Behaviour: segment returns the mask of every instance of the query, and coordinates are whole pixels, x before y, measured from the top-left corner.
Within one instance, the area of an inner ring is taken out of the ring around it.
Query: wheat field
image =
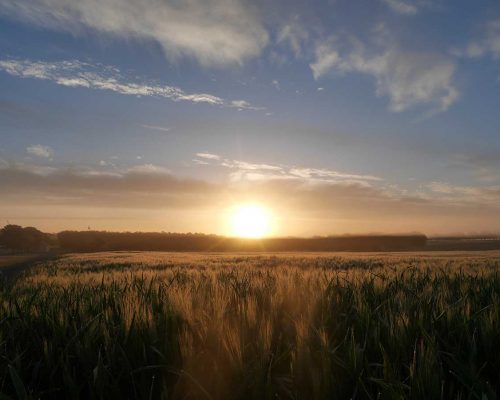
[[[14,283],[3,285],[0,292],[0,398],[46,399],[379,399],[495,399],[500,391],[500,252],[468,253],[320,254],[204,254],[136,252],[74,254],[38,264]]]

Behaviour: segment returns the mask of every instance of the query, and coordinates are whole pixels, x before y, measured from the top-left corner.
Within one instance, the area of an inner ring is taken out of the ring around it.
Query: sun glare
[[[270,211],[264,207],[254,204],[245,204],[235,207],[231,216],[232,234],[239,237],[250,238],[260,238],[269,235],[271,231],[271,223],[272,217]]]

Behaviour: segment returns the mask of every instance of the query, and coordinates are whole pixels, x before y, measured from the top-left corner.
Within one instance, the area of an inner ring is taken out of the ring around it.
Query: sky
[[[242,204],[259,204],[272,214],[272,236],[303,236],[372,233],[479,234],[500,232],[500,2],[494,0],[311,0],[0,0],[0,224],[32,225],[49,232],[71,229],[190,232],[230,234],[230,211]]]

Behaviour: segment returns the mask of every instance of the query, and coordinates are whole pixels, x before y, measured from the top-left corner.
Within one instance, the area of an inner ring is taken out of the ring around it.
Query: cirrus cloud
[[[0,60],[0,70],[17,77],[51,81],[59,85],[76,88],[81,87],[90,89],[110,91],[125,95],[144,96],[166,98],[177,102],[181,101],[186,102],[251,110],[259,110],[263,108],[253,107],[249,102],[242,100],[229,101],[215,95],[204,93],[187,93],[178,87],[143,81],[131,80],[114,67],[100,64],[92,64],[76,60],[53,62],[7,59]]]
[[[83,34],[87,30],[93,30],[119,37],[154,40],[161,45],[167,57],[174,60],[180,57],[190,57],[205,65],[241,64],[244,60],[258,55],[268,42],[268,34],[262,23],[258,10],[249,2],[242,0],[196,0],[184,1],[166,0],[162,1],[150,0],[75,0],[0,0],[0,13],[17,18],[28,23],[59,31],[68,31],[74,34]]]
[[[316,182],[354,182],[368,186],[368,182],[383,181],[383,179],[377,176],[348,173],[338,171],[324,168],[315,168],[291,166],[279,164],[262,163],[258,163],[226,158],[216,154],[208,153],[197,153],[196,156],[205,160],[193,160],[197,165],[221,167],[231,169],[230,180],[234,182],[239,181],[261,181],[284,180],[299,180],[306,181],[311,183]]]

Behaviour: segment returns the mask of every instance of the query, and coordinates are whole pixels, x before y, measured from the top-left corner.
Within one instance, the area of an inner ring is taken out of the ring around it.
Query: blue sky
[[[500,4],[495,0],[460,1],[442,0],[298,1],[192,0],[188,1],[90,0],[0,0],[0,218],[6,221],[39,226],[46,230],[81,229],[90,225],[102,229],[193,231],[226,233],[226,210],[237,202],[261,202],[275,214],[275,235],[293,235],[419,231],[431,234],[497,232],[500,219]]]

